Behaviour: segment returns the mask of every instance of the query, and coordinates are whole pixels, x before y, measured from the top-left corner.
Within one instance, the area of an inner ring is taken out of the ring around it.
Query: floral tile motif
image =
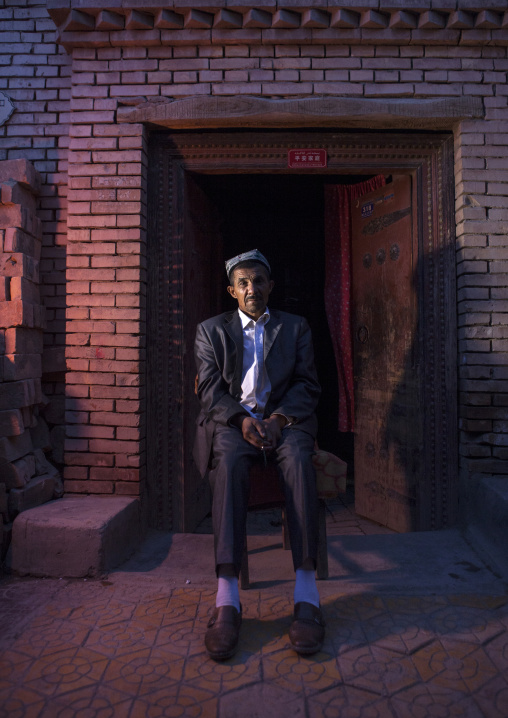
[[[140,603],[136,608],[133,615],[134,618],[147,624],[157,628],[163,623],[168,611],[168,605],[171,599],[169,595],[166,597],[160,597],[154,600]]]
[[[211,692],[217,695],[257,682],[261,680],[261,664],[260,657],[240,650],[234,657],[227,661],[219,663],[209,658],[204,652],[189,657],[186,661],[183,679],[185,683]]]
[[[485,653],[482,648],[473,643],[469,644],[461,641],[441,641],[433,641],[433,642],[414,654],[412,658],[422,680],[426,682],[431,681],[437,686],[464,693],[474,692],[489,680],[495,676],[497,672],[495,666]]]
[[[301,656],[288,649],[263,657],[263,672],[264,680],[272,682],[283,688],[308,694],[327,689],[333,685],[341,682],[341,677],[334,657],[321,651],[313,656],[307,657]]]
[[[432,684],[424,684],[420,683],[392,697],[390,703],[396,718],[424,718],[438,716],[442,718],[486,718],[487,714],[491,718],[489,713],[484,715],[469,695],[455,690]]]
[[[429,629],[440,636],[448,636],[457,640],[482,644],[491,639],[503,631],[502,625],[494,619],[490,612],[484,609],[480,610],[471,606],[457,605],[450,604],[432,613],[428,618]]]
[[[151,649],[143,649],[125,656],[118,657],[110,661],[104,676],[104,682],[117,690],[133,696],[143,696],[172,685],[181,680],[183,672],[184,660],[181,655],[158,648]]]
[[[84,602],[82,604],[75,607],[70,616],[72,620],[87,626],[102,626],[117,622],[126,621],[130,620],[137,606],[133,603],[128,603],[120,602],[114,599],[103,598],[103,600]]]
[[[194,620],[188,620],[174,623],[170,623],[160,628],[158,631],[155,643],[156,646],[169,648],[170,650],[183,656],[191,655],[203,652],[204,633],[196,629]]]
[[[135,700],[129,718],[174,718],[178,716],[185,718],[217,718],[217,697],[212,693],[197,687],[184,684],[174,684]]]
[[[378,646],[404,654],[411,653],[432,640],[433,635],[427,628],[424,614],[393,612],[375,616],[365,623],[364,629],[368,644],[374,643]]]
[[[47,696],[53,696],[68,692],[97,683],[102,677],[108,662],[104,656],[84,648],[73,648],[54,654],[45,654],[35,661],[25,676],[24,682],[27,687]]]
[[[49,616],[44,615],[34,619],[28,624],[20,637],[11,645],[15,651],[34,657],[57,653],[66,650],[71,646],[80,646],[86,638],[87,632],[86,628],[79,624],[68,620],[62,620]]]
[[[499,671],[505,675],[508,675],[508,641],[506,633],[502,633],[484,646],[484,651]]]
[[[390,708],[387,698],[372,693],[368,691],[345,685],[339,685],[321,693],[311,696],[308,701],[310,715],[314,718],[361,718],[393,718],[393,713]]]
[[[241,644],[244,650],[253,653],[258,653],[265,655],[279,651],[287,647],[288,643],[288,633],[289,623],[276,618],[271,620],[267,619],[262,620],[250,619],[243,620],[241,632]]]
[[[383,695],[390,695],[418,682],[419,676],[410,658],[393,651],[373,645],[368,645],[347,652],[338,657],[338,662],[344,682],[359,688]]]
[[[482,711],[482,716],[488,716],[488,718],[506,718],[508,715],[508,678],[506,672],[497,676],[483,685],[474,695],[474,699]]]
[[[154,644],[157,634],[157,629],[149,625],[147,626],[136,620],[130,621],[118,622],[93,629],[87,638],[85,643],[86,647],[110,657],[119,656],[131,653],[138,650],[143,647],[150,647]]]
[[[325,604],[327,615],[331,617],[341,617],[352,620],[364,621],[369,620],[373,617],[382,614],[387,610],[383,600],[379,597],[367,594],[361,594],[354,596],[341,596],[333,600],[327,600]]]
[[[0,718],[39,718],[41,711],[44,706],[44,697],[32,689],[22,686],[16,686],[6,690],[0,688]]]
[[[367,640],[363,623],[356,621],[339,617],[332,621],[328,621],[325,639],[325,647],[329,644],[333,647],[331,651],[327,649],[326,650],[333,653],[337,656],[352,649],[366,644]]]
[[[107,686],[94,684],[90,686],[70,692],[47,701],[45,709],[41,713],[40,718],[63,718],[83,716],[94,716],[94,718],[105,718],[127,716],[132,705],[133,700],[131,696],[126,695]]]
[[[285,690],[279,686],[272,683],[264,682],[243,687],[225,694],[219,698],[219,712],[220,718],[247,718],[258,718],[263,715],[267,718],[276,718],[290,716],[294,718],[304,718],[308,715],[305,706],[305,701],[301,695],[289,690]]]
[[[293,606],[291,594],[252,589],[242,592],[243,616],[239,653],[230,660],[219,664],[207,657],[203,644],[207,621],[214,608],[215,590],[192,586],[169,590],[139,584],[132,593],[107,581],[49,583],[28,581],[11,586],[8,605],[0,605],[0,614],[5,618],[19,597],[25,617],[3,636],[0,652],[0,718],[78,718],[89,715],[98,718],[217,718],[237,718],[238,705],[242,706],[242,718],[274,715],[281,705],[293,718],[438,718],[508,718],[508,600],[506,596],[449,596],[329,595],[323,602],[327,627],[323,650],[314,656],[300,657],[289,648],[288,632]],[[38,591],[36,600],[29,601],[30,584]]]

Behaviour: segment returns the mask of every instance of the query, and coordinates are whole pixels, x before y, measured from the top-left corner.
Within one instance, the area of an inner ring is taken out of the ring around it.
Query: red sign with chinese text
[[[288,168],[327,168],[327,152],[323,149],[293,149],[288,151]]]

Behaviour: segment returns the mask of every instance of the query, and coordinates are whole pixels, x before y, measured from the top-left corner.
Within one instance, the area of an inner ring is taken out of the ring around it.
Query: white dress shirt
[[[243,312],[238,309],[243,331],[243,361],[240,405],[253,417],[262,419],[271,390],[271,385],[264,364],[264,350],[265,326],[271,317],[267,307],[265,312],[256,322]]]

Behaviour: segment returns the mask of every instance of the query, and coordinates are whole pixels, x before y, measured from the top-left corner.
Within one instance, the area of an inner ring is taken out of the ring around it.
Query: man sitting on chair
[[[195,343],[195,354],[198,372],[197,395],[201,404],[194,454],[198,468],[204,477],[212,455],[210,478],[213,494],[212,512],[218,589],[215,610],[208,624],[205,645],[209,656],[218,661],[230,658],[237,649],[241,619],[238,580],[244,546],[245,527],[249,495],[249,469],[252,462],[273,454],[283,480],[289,533],[296,578],[294,593],[294,615],[289,634],[291,646],[298,653],[311,654],[320,650],[325,635],[315,575],[318,537],[318,503],[315,473],[312,460],[317,424],[315,413],[320,391],[315,369],[311,333],[306,319],[268,308],[267,303],[274,284],[270,277],[270,265],[257,249],[239,255],[225,262],[229,280],[228,293],[238,301],[238,309],[209,319],[198,325]]]

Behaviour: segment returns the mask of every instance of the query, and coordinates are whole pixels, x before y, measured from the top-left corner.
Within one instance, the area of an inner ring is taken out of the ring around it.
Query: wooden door
[[[422,409],[419,405],[420,379],[416,348],[417,300],[416,262],[417,258],[416,233],[412,203],[412,177],[407,175],[394,177],[391,183],[356,200],[352,210],[353,335],[355,364],[355,485],[356,512],[400,532],[417,529],[418,491],[421,477]]]

